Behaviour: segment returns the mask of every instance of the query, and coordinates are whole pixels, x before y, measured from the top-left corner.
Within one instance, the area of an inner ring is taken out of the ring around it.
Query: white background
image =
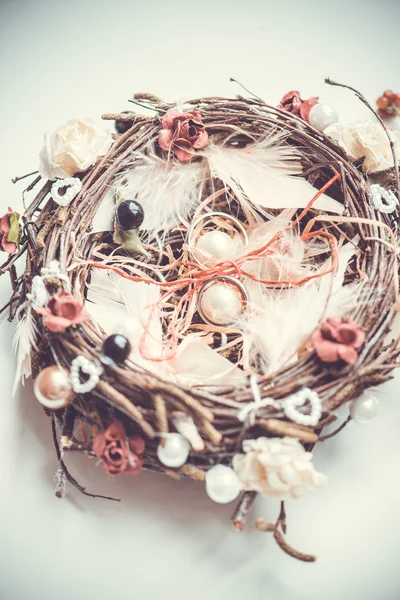
[[[14,326],[2,319],[0,342],[0,478],[0,598],[6,600],[91,600],[216,599],[327,600],[394,600],[400,597],[400,533],[399,500],[400,410],[396,381],[379,391],[383,409],[377,419],[366,427],[351,424],[340,436],[316,448],[315,466],[328,475],[329,485],[323,492],[288,505],[288,540],[295,548],[320,556],[316,564],[300,564],[282,553],[268,536],[253,530],[251,525],[257,516],[276,517],[276,504],[259,501],[249,520],[249,529],[239,535],[232,529],[229,519],[233,506],[216,506],[207,498],[201,484],[174,481],[150,473],[110,478],[81,456],[69,461],[71,470],[90,491],[120,496],[121,504],[87,498],[72,489],[64,501],[54,498],[52,478],[57,464],[51,442],[50,423],[33,397],[29,386],[13,399],[11,395],[14,361],[10,351]],[[289,89],[300,89],[305,98],[316,94],[336,107],[344,120],[367,116],[367,110],[347,92],[324,85],[325,75],[360,88],[372,102],[388,86],[400,91],[399,44],[400,0],[304,0],[188,1],[0,0],[0,214],[10,205],[20,209],[22,185],[12,186],[10,177],[35,170],[43,133],[75,116],[97,116],[104,112],[130,109],[127,99],[139,91],[151,91],[170,101],[201,95],[231,95],[242,91],[228,80],[232,75],[273,104]],[[0,299],[6,302],[10,292],[6,276],[0,280]]]

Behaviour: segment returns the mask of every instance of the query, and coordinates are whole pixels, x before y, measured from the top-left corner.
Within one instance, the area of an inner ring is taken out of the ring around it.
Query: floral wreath
[[[327,480],[313,465],[313,447],[342,430],[352,419],[363,424],[377,413],[379,402],[367,390],[387,380],[398,363],[398,338],[391,333],[400,305],[398,294],[399,134],[385,126],[384,118],[398,110],[399,96],[389,91],[379,98],[374,120],[349,124],[342,123],[334,108],[315,97],[303,101],[298,91],[290,91],[276,108],[255,97],[195,99],[177,107],[148,94],[136,94],[132,101],[140,111],[106,114],[102,119],[115,122],[115,134],[87,119],[73,119],[46,136],[38,170],[23,195],[42,187],[21,216],[10,208],[0,221],[0,248],[9,255],[0,269],[10,275],[13,293],[5,309],[18,321],[14,341],[18,362],[15,385],[32,375],[35,395],[51,419],[57,458],[56,495],[65,496],[67,482],[92,497],[69,472],[66,462],[71,450],[84,453],[111,474],[135,474],[142,469],[203,481],[209,498],[221,504],[239,500],[231,520],[240,532],[256,496],[280,498],[282,507],[275,523],[256,520],[258,530],[271,532],[281,548],[295,558],[312,562],[316,557],[294,550],[286,540],[285,502],[319,489]],[[15,261],[25,254],[26,270],[18,275]],[[364,97],[352,88],[327,80],[329,84],[351,89],[373,111]],[[349,415],[343,419],[337,409],[347,403]]]

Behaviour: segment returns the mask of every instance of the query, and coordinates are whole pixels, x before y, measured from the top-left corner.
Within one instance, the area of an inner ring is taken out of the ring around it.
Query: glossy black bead
[[[139,228],[143,222],[144,218],[144,212],[142,206],[137,202],[133,200],[127,200],[119,203],[116,207],[116,222],[119,228],[123,230],[131,230]]]
[[[132,126],[134,122],[133,120],[127,120],[129,121],[121,120],[116,120],[114,124],[117,133],[122,134],[129,130]],[[124,111],[120,114],[135,114],[131,111]]]
[[[102,349],[101,355],[100,357],[103,363],[109,364],[116,363],[121,363],[125,361],[128,357],[131,351],[131,345],[128,339],[124,336],[120,334],[115,334],[106,338],[103,344]]]

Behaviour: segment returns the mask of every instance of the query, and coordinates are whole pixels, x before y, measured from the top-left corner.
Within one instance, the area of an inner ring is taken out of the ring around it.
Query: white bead
[[[202,265],[212,265],[219,261],[230,258],[232,258],[234,250],[234,239],[232,238],[226,233],[222,231],[209,231],[201,236],[196,244],[196,257]]]
[[[308,425],[314,426],[318,424],[322,413],[322,405],[319,397],[317,393],[308,388],[303,388],[302,390],[284,399],[283,404],[284,412],[288,419],[298,424],[310,426]],[[297,410],[308,402],[310,403],[311,407],[310,414],[304,414]]]
[[[389,214],[395,211],[398,205],[398,201],[395,194],[391,190],[387,190],[382,186],[378,184],[374,184],[370,186],[370,190],[373,203],[376,209],[385,214]]]
[[[226,325],[236,320],[243,310],[243,303],[241,294],[239,289],[228,283],[222,281],[218,281],[205,289],[201,296],[200,303],[200,312],[204,315],[205,319],[214,324],[219,325]]]
[[[66,206],[75,198],[82,188],[82,184],[79,178],[71,177],[60,179],[56,180],[51,189],[51,194],[54,201],[60,206]],[[65,188],[65,193],[62,195],[60,195],[59,191]]]
[[[365,394],[360,397],[351,403],[350,410],[350,414],[353,420],[360,424],[365,424],[375,418],[379,411],[380,407],[380,403],[378,399],[374,396]]]
[[[97,385],[100,379],[103,369],[101,365],[92,362],[82,355],[78,356],[72,361],[70,371],[70,380],[73,390],[77,393],[86,393],[92,391]],[[89,376],[88,380],[81,382],[79,377],[80,371]]]
[[[316,129],[321,132],[329,126],[337,122],[338,120],[338,115],[335,109],[331,106],[327,104],[322,103],[318,103],[312,107],[309,114],[309,121],[310,125]]]
[[[228,466],[220,465],[216,465],[206,472],[206,491],[211,500],[218,503],[224,504],[235,500],[240,493],[242,488],[240,481],[234,470]]]
[[[171,433],[166,436],[165,441],[165,445],[159,444],[157,451],[158,460],[164,465],[168,467],[181,467],[186,461],[190,451],[190,444],[183,436],[178,433]]]

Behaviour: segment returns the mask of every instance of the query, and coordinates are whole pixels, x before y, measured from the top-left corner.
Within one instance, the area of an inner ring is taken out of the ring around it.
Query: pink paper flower
[[[172,151],[180,161],[190,161],[195,155],[194,150],[202,148],[208,143],[208,135],[206,131],[199,112],[194,111],[183,114],[175,110],[169,110],[164,116],[162,120],[163,129],[159,132],[158,142],[162,149],[166,151]]]
[[[318,97],[313,97],[306,100],[301,99],[299,91],[290,91],[282,98],[277,108],[282,109],[301,117],[304,120],[308,122],[309,118],[309,114],[311,109],[314,105],[318,103]]]
[[[364,344],[366,337],[364,333],[356,323],[350,319],[336,318],[328,318],[322,325],[320,329],[316,330],[312,335],[311,340],[313,346],[319,358],[324,362],[335,362],[341,359],[349,364],[353,364],[357,360],[358,356],[357,350]]]
[[[7,213],[1,217],[0,222],[0,249],[10,254],[15,254],[17,247],[16,243],[7,241],[7,237],[10,231],[11,226],[10,222],[10,218],[13,213],[13,209],[9,207]]]
[[[139,472],[143,464],[143,460],[141,456],[145,448],[145,443],[143,439],[138,436],[132,436],[127,439],[125,429],[122,423],[114,422],[106,431],[99,434],[94,439],[92,448],[97,457],[101,460],[104,468],[108,474],[129,473],[135,473]]]
[[[70,294],[64,291],[60,291],[49,299],[46,306],[42,308],[38,308],[36,312],[43,315],[43,321],[45,326],[52,332],[62,332],[72,325],[79,324],[83,322],[86,318],[86,312],[84,306]]]

